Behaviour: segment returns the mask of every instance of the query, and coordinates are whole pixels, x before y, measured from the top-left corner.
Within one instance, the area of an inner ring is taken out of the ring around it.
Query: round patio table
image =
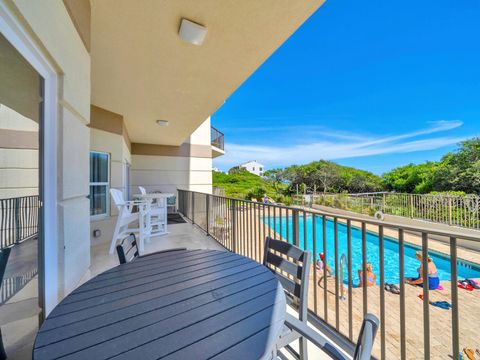
[[[179,250],[143,256],[130,263],[117,266],[95,277],[72,292],[51,312],[39,330],[34,346],[33,356],[34,360],[53,359],[141,359],[269,359],[284,322],[286,309],[285,295],[282,287],[270,270],[255,261],[231,252],[210,250]]]

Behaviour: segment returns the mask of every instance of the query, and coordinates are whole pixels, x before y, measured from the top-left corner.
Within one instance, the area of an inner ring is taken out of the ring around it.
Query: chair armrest
[[[118,206],[123,206],[127,208],[129,212],[132,212],[134,206],[148,206],[149,204],[148,202],[141,200],[128,200],[130,201],[125,201],[122,203],[118,204]]]
[[[303,337],[330,355],[333,359],[345,359],[345,357],[337,350],[333,347],[329,340],[324,337],[306,324],[287,313],[285,319],[286,326],[299,333]],[[359,336],[358,342],[354,356],[354,360],[367,360],[371,359],[371,353],[376,334],[379,324],[378,318],[372,314],[367,314],[363,321],[361,330]]]
[[[347,360],[329,341],[329,340],[303,322],[299,320],[291,315],[287,313],[285,320],[285,325],[293,330],[306,339],[311,342],[323,351],[333,359],[340,360]]]
[[[315,345],[320,348],[324,348],[328,341],[327,339],[307,325],[306,323],[299,320],[291,315],[287,313],[285,317],[285,325],[289,328],[299,333],[303,337],[304,337]]]

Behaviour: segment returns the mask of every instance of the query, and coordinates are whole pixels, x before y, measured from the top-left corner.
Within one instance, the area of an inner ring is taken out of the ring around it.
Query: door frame
[[[39,74],[43,79],[43,112],[39,126],[39,196],[40,200],[38,244],[39,242],[38,276],[39,304],[42,309],[41,321],[55,307],[59,299],[59,275],[57,205],[57,120],[59,108],[58,93],[58,78],[57,71],[30,32],[17,17],[17,12],[4,2],[0,0],[0,32]]]

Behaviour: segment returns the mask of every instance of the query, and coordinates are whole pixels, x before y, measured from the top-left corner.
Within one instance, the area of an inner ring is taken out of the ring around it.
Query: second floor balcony
[[[212,125],[211,130],[211,137],[212,153],[212,157],[214,158],[222,155],[225,153],[224,148],[224,134],[214,127]]]

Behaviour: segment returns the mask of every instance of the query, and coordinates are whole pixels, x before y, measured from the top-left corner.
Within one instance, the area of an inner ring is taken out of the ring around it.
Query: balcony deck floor
[[[172,248],[184,247],[188,249],[207,249],[226,250],[213,238],[205,235],[205,233],[196,226],[194,226],[190,223],[176,224],[168,225],[169,234],[152,238],[150,242],[145,244],[145,254]],[[88,273],[84,277],[79,285],[93,277],[113,267],[118,265],[118,259],[116,253],[112,255],[108,254],[108,248],[110,244],[107,241],[91,246],[91,266]],[[330,359],[330,357],[314,346],[308,346],[309,359]],[[113,233],[113,228],[115,221],[110,220],[107,227],[102,230],[105,232],[106,237]],[[295,310],[289,308],[289,312],[295,313]],[[286,354],[290,360],[290,354]]]

